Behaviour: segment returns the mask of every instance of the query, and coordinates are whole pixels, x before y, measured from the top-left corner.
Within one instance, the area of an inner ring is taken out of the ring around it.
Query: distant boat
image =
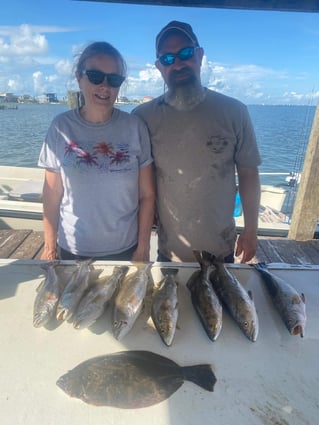
[[[285,179],[289,186],[294,186],[300,183],[301,173],[295,172],[291,172]]]
[[[5,166],[0,166],[0,229],[20,229],[43,230],[42,217],[42,192],[44,177],[44,169],[38,168],[17,167]]]
[[[11,111],[11,109],[15,110],[19,108],[18,107],[17,105],[6,105],[0,104],[0,110],[10,109]]]

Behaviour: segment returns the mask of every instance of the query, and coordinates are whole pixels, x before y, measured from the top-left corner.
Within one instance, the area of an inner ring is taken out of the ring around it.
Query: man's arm
[[[258,217],[260,202],[260,183],[258,169],[257,167],[248,168],[244,167],[238,167],[237,170],[238,176],[239,192],[241,199],[243,209],[244,221],[244,227],[243,231],[239,236],[235,255],[238,256],[242,255],[241,263],[247,262],[253,258],[257,250],[257,246],[258,242],[257,237]]]

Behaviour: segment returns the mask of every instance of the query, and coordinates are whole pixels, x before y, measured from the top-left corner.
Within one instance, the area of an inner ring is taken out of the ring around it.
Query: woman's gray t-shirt
[[[96,257],[120,253],[137,244],[139,197],[139,169],[148,165],[152,162],[148,132],[144,123],[136,116],[114,109],[111,119],[105,123],[89,123],[81,117],[78,108],[58,115],[52,122],[41,150],[38,165],[61,174],[64,190],[60,211],[58,231],[58,245],[74,254]]]

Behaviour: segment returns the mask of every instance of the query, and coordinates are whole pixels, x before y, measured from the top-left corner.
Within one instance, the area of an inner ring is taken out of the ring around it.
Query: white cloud
[[[83,49],[83,45],[74,45],[71,50],[69,58],[48,55],[49,45],[45,33],[53,32],[72,31],[72,28],[22,25],[18,27],[8,27],[0,26],[0,62],[1,66],[0,81],[0,92],[10,91],[16,94],[27,94],[36,95],[46,92],[54,92],[61,98],[66,96],[68,90],[73,90],[79,88],[73,74],[75,55]],[[303,91],[302,87],[306,87],[309,80],[303,71],[295,75],[291,75],[285,70],[278,70],[256,64],[237,64],[233,65],[211,61],[204,55],[202,66],[201,76],[203,85],[211,89],[239,99],[246,103],[285,103],[306,104],[319,98],[319,93],[308,90]],[[128,63],[129,75],[121,90],[121,94],[130,98],[141,98],[148,95],[156,97],[164,92],[164,82],[155,65],[148,63],[141,65],[136,58],[129,58]]]
[[[72,75],[73,64],[68,60],[61,59],[63,60],[58,60],[54,65],[54,67],[56,71],[59,75],[70,76]]]
[[[12,27],[12,30],[5,34],[6,38],[0,38],[0,55],[7,56],[31,56],[43,55],[47,53],[48,49],[48,43],[44,35],[34,31],[31,26],[25,24],[18,27]]]
[[[128,76],[127,80],[122,89],[121,90],[121,94],[128,97],[137,97],[141,98],[148,95],[154,96],[154,97],[159,95],[163,92],[163,88],[164,84],[160,73],[154,65],[150,64],[146,64],[146,68],[139,71],[137,76]]]
[[[287,88],[296,84],[296,82],[301,80],[306,81],[303,74],[291,76],[286,70],[278,70],[254,64],[242,64],[230,65],[209,61],[205,55],[202,64],[201,77],[203,85],[211,89],[236,98],[248,104],[256,103],[277,104],[289,103],[296,104],[315,104],[319,99],[319,92],[308,93],[289,91]],[[129,75],[127,82],[121,90],[121,94],[130,98],[141,98],[147,95],[155,97],[163,93],[164,89],[164,84],[161,75],[154,65],[150,64],[146,64],[135,76]]]
[[[311,104],[316,100],[314,99],[319,99],[319,91],[314,91],[306,93],[298,93],[294,91],[290,91],[292,92],[287,92],[283,93],[282,98],[285,99],[286,103],[296,103],[296,100],[299,104],[301,102],[305,103],[309,103]]]
[[[19,83],[16,80],[10,79],[7,84],[10,92],[15,93],[19,87]]]

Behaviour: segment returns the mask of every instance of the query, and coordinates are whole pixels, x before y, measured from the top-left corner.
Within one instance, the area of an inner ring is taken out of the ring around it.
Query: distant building
[[[44,93],[46,94],[39,95],[37,98],[37,99],[39,103],[54,103],[58,102],[58,99],[56,93]]]
[[[0,93],[0,102],[9,102],[13,103],[18,101],[18,96],[17,96],[12,93]]]
[[[34,102],[34,98],[31,95],[25,94],[23,95],[18,96],[18,103],[32,103]]]
[[[125,96],[118,96],[116,103],[126,103],[124,104],[130,103],[129,99]]]

